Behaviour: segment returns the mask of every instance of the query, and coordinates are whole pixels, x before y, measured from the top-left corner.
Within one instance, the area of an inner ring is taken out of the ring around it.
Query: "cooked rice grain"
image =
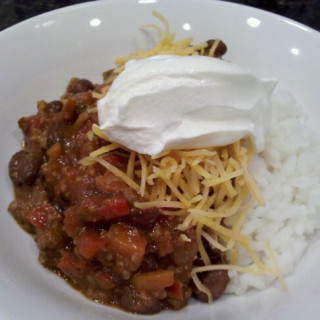
[[[282,271],[282,275],[286,275],[293,271],[295,263],[301,258],[307,246],[308,237],[320,228],[320,149],[315,136],[310,127],[306,116],[291,94],[284,92],[279,92],[274,95],[273,102],[273,121],[271,130],[267,139],[265,152],[255,158],[250,168],[250,172],[255,178],[266,200],[266,206],[253,208],[244,224],[243,233],[252,237],[252,247],[263,262],[270,266],[274,264],[267,249],[266,241],[270,241],[277,263]],[[252,288],[263,289],[275,282],[277,275],[258,276],[250,274],[243,274],[233,271],[229,273],[231,280],[226,292],[230,293],[241,294]],[[239,265],[248,266],[251,261],[244,249],[239,248]]]

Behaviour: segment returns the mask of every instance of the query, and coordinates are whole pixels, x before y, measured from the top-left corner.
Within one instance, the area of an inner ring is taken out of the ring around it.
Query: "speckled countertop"
[[[320,0],[228,0],[231,2],[247,5],[273,12],[289,18],[293,19],[317,30],[320,31]],[[86,2],[86,0],[24,0],[1,0],[0,5],[0,30],[2,30],[24,20],[42,13],[66,6]]]

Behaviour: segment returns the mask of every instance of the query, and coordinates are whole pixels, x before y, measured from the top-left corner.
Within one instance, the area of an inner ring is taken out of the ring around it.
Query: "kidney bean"
[[[224,270],[216,270],[214,271],[205,272],[198,274],[199,278],[203,285],[205,285],[210,291],[214,300],[221,296],[225,289],[229,281],[228,271]],[[208,298],[206,294],[202,292],[195,288],[194,292],[197,298],[198,299],[205,302],[208,302]]]

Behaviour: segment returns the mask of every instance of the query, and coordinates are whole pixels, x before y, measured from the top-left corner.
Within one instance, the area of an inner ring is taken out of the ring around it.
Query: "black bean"
[[[70,85],[69,90],[69,92],[76,94],[76,93],[85,92],[89,90],[93,90],[94,88],[93,84],[88,80],[86,79],[80,79],[75,81]]]
[[[223,56],[227,51],[227,47],[224,42],[220,40],[216,49],[214,53],[214,57],[217,58],[219,58]],[[215,41],[215,39],[211,39],[207,41],[207,46],[204,51],[204,55],[209,55],[210,50]]]
[[[220,40],[220,41],[216,50],[215,51],[214,56],[217,58],[219,58],[224,55],[227,51],[227,47],[224,42]]]
[[[45,110],[46,112],[51,113],[57,113],[61,111],[63,107],[63,103],[62,102],[58,100],[53,100],[55,101],[52,101],[46,105]]]
[[[18,186],[21,185],[32,185],[35,181],[38,175],[39,170],[43,160],[41,154],[32,154],[25,151],[19,151],[13,155],[9,163],[9,175],[14,185]]]
[[[151,254],[145,254],[143,260],[142,266],[141,266],[139,271],[142,272],[147,272],[154,271],[158,269],[159,269],[158,258],[157,254],[153,253],[149,253]]]
[[[154,225],[156,221],[159,214],[160,214],[159,209],[155,208],[150,208],[142,210],[137,209],[133,208],[128,216],[126,216],[126,220],[132,225],[138,228],[146,230],[147,229],[151,229]]]

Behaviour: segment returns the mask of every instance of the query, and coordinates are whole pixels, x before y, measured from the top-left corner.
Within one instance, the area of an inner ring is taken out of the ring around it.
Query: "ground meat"
[[[98,164],[85,167],[81,165],[79,161],[101,146],[105,146],[107,142],[95,136],[91,138],[88,134],[93,124],[97,123],[97,114],[87,111],[95,106],[96,101],[92,96],[93,85],[89,80],[73,78],[70,82],[62,99],[49,102],[42,101],[38,102],[38,113],[29,117],[23,117],[18,121],[24,135],[24,149],[14,154],[9,164],[9,175],[15,187],[15,199],[9,206],[9,210],[24,229],[32,234],[39,248],[39,261],[46,267],[59,274],[77,289],[90,298],[105,304],[115,305],[134,313],[149,314],[156,313],[163,309],[179,309],[186,305],[193,291],[199,299],[206,300],[194,287],[191,280],[191,270],[196,262],[198,248],[195,227],[181,233],[178,227],[181,222],[179,217],[163,215],[160,208],[152,208],[141,210],[134,207],[134,202],[144,200],[117,176]],[[225,271],[211,273],[205,273],[201,275],[203,281],[216,297],[221,294],[228,280]],[[103,156],[104,160],[125,173],[129,157],[127,153],[115,151]],[[108,78],[114,76],[112,71],[104,76]]]
[[[46,146],[48,149],[53,145],[58,142],[60,142],[63,138],[63,134],[65,125],[59,122],[55,123],[54,123],[48,127],[46,135]]]
[[[175,264],[175,265],[179,266],[186,265],[190,264],[190,261],[193,261],[198,251],[198,245],[195,239],[195,235],[194,232],[189,231],[189,236],[191,232],[192,234],[192,238],[188,238],[193,240],[189,241],[185,241],[181,236],[175,238],[176,243],[175,244],[175,250],[170,254],[171,258]]]
[[[133,287],[126,287],[121,296],[121,304],[125,309],[135,313],[146,314],[152,314],[160,311],[163,307],[161,301],[148,295],[143,295],[135,290]]]
[[[55,100],[53,101],[49,102],[51,103],[46,104],[45,111],[51,113],[57,113],[61,111],[63,107],[63,103],[59,100]]]
[[[65,241],[66,237],[62,229],[62,222],[63,218],[54,207],[49,202],[45,201],[45,202],[29,211],[29,212],[26,216],[26,218],[34,228],[35,232],[35,239],[40,249],[53,249],[59,247]]]

